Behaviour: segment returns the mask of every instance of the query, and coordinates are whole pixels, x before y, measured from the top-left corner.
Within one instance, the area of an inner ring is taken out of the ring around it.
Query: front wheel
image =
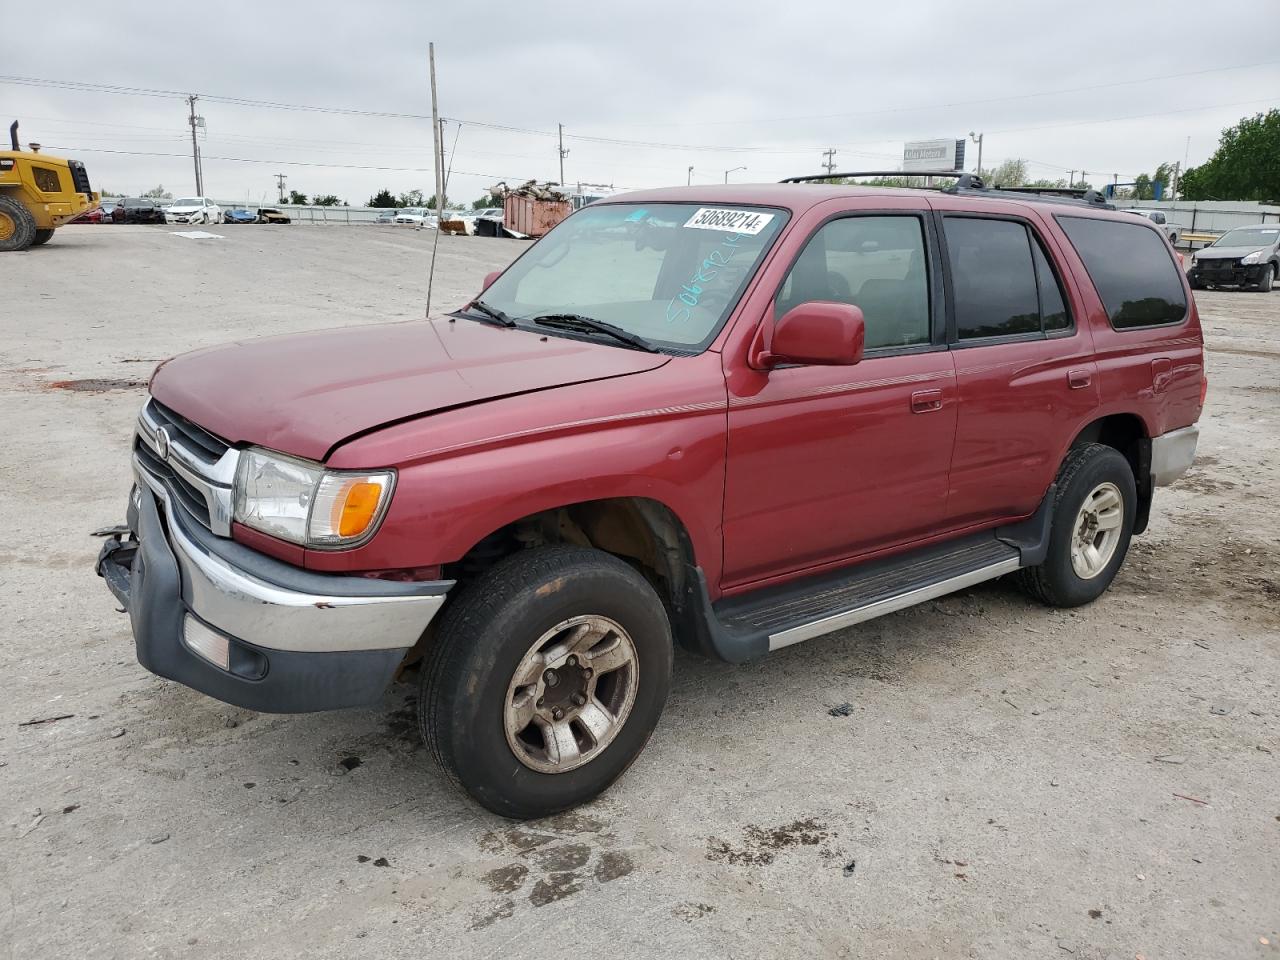
[[[1256,288],[1260,292],[1270,292],[1272,288],[1275,270],[1274,264],[1267,263],[1262,268]]]
[[[422,677],[419,716],[422,735],[445,774],[488,810],[518,820],[545,816],[593,799],[617,779],[638,756],[656,726],[670,687],[673,647],[668,617],[656,591],[636,570],[618,558],[594,549],[559,546],[522,551],[502,561],[466,588],[445,613]]]
[[[1129,462],[1117,449],[1099,444],[1089,444],[1071,450],[1059,471],[1047,557],[1040,565],[1018,571],[1018,584],[1033,597],[1053,607],[1075,607],[1095,600],[1109,587],[1127,554],[1136,515],[1136,484]]]
[[[50,228],[41,229],[37,228],[31,245],[38,246],[47,243],[53,236],[54,230]]]
[[[0,195],[0,251],[7,252],[26,250],[34,243],[37,230],[34,219],[28,210],[16,200]]]

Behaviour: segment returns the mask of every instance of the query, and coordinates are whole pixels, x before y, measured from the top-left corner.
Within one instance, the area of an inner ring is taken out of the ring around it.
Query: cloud
[[[285,172],[290,187],[362,203],[378,189],[433,188],[430,121],[246,106],[215,101],[218,96],[428,116],[427,40],[436,42],[442,114],[464,123],[448,125],[453,198],[470,202],[495,180],[558,179],[557,123],[566,130],[565,180],[639,187],[684,182],[691,164],[695,182],[721,182],[728,168],[747,166],[733,178],[766,181],[820,169],[821,151],[834,146],[841,169],[896,167],[904,139],[965,136],[972,129],[985,131],[984,162],[1026,157],[1032,175],[1053,178],[1084,168],[1097,184],[1118,173],[1123,180],[1169,159],[1201,161],[1215,148],[1220,129],[1279,100],[1280,62],[1265,31],[1187,31],[1205,6],[1183,0],[1158,6],[1127,0],[1085,11],[1022,3],[871,5],[846,2],[693,4],[654,0],[644,3],[440,3],[226,2],[211,8],[128,0],[107,5],[77,1],[59,9],[93,45],[50,59],[47,47],[13,36],[0,41],[4,75],[78,80],[201,94],[206,192],[220,199],[257,201],[274,196],[275,173]],[[23,135],[86,161],[95,184],[132,194],[161,182],[179,193],[194,189],[186,102],[179,96],[115,95],[0,83],[5,101],[23,123]],[[1240,0],[1231,8],[1234,23],[1272,22],[1275,11],[1269,0]],[[472,121],[519,128],[528,132],[494,129]]]

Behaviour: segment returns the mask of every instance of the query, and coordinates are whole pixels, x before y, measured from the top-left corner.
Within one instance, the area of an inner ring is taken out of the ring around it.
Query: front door
[[[762,370],[736,367],[729,377],[728,447],[724,523],[724,589],[830,564],[917,539],[932,532],[944,518],[949,467],[957,415],[954,369],[943,339],[941,294],[932,224],[923,201],[918,213],[847,210],[817,226],[778,287],[766,323],[772,323],[794,305],[813,300],[852,303],[862,308],[866,326],[866,353],[861,363],[851,366],[793,366]]]

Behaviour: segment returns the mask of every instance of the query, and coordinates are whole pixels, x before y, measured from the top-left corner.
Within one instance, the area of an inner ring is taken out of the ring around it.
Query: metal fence
[[[1184,233],[1219,234],[1237,227],[1280,222],[1280,206],[1244,201],[1127,201],[1120,197],[1115,202],[1117,207],[1136,207],[1157,209],[1165,213],[1167,220],[1178,225]]]
[[[214,200],[224,211],[234,209],[245,209],[256,214],[259,208],[277,209],[292,218],[294,222],[343,225],[356,224],[373,224],[388,208],[296,205],[284,204],[247,204],[240,202],[218,200]]]

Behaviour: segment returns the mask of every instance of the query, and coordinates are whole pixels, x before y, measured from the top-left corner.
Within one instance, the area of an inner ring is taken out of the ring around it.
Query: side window
[[[1071,319],[1066,306],[1061,285],[1038,240],[1032,239],[1032,250],[1035,266],[1043,328],[1046,333],[1071,328]]]
[[[831,221],[814,233],[784,281],[776,301],[777,318],[798,304],[812,300],[833,301],[857,305],[864,314],[867,350],[929,343],[931,339],[928,276],[922,220],[914,216],[855,216]]]
[[[1161,212],[1156,212],[1151,215],[1151,219],[1157,224],[1164,225],[1166,222],[1166,216]]]
[[[953,288],[953,299],[959,340],[1037,333],[1041,331],[1041,311],[1031,241],[1024,224],[1010,221],[948,216],[944,221]]]
[[[1058,220],[1081,259],[1115,329],[1123,329],[1181,322],[1187,314],[1187,304],[1180,271],[1173,259],[1161,234],[1146,226],[1099,218],[1059,216]]]

